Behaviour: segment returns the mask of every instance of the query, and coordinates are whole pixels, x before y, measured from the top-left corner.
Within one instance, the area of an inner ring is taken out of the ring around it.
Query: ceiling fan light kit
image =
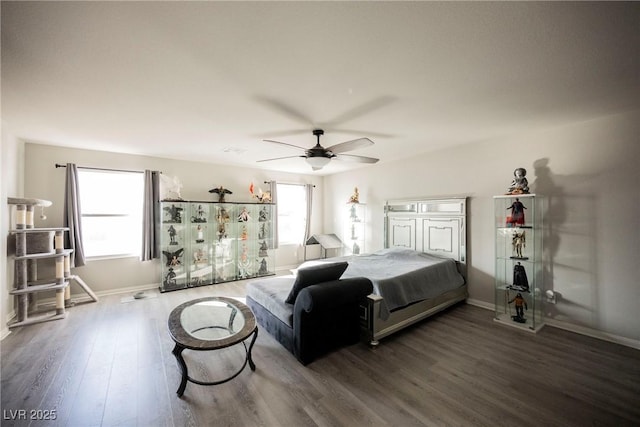
[[[311,166],[313,170],[320,170],[330,162],[331,158],[327,157],[306,157],[306,162]]]
[[[361,138],[341,143],[325,148],[320,145],[320,136],[324,134],[323,129],[314,129],[312,133],[316,137],[317,141],[315,146],[309,149],[282,142],[270,140],[263,140],[266,142],[279,144],[298,149],[304,150],[304,156],[291,156],[260,160],[257,162],[261,162],[299,157],[304,158],[314,171],[322,169],[325,166],[333,159],[363,163],[376,163],[379,159],[369,157],[353,155],[344,155],[342,153],[374,144],[369,138]]]

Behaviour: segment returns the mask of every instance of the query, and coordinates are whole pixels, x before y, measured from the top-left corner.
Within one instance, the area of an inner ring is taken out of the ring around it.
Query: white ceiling
[[[312,172],[302,159],[256,163],[260,159],[299,154],[296,150],[261,141],[268,138],[309,148],[316,142],[310,131],[318,126],[327,132],[321,141],[324,147],[366,135],[376,145],[351,152],[386,162],[454,145],[478,142],[639,108],[640,3],[482,2],[266,2],[2,2],[2,121],[15,136],[32,142],[219,163],[224,162],[302,173]],[[335,161],[317,174],[334,173],[349,168],[369,166]]]

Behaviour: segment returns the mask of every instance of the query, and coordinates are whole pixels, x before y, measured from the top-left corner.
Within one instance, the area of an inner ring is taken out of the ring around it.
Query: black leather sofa
[[[344,268],[337,274],[326,274],[329,265],[313,267],[298,271],[297,276],[278,276],[254,281],[247,284],[247,304],[255,314],[258,324],[268,332],[301,362],[305,365],[325,354],[340,347],[358,342],[360,335],[360,303],[372,292],[373,287],[369,279],[361,278],[338,279],[346,267],[345,263]]]

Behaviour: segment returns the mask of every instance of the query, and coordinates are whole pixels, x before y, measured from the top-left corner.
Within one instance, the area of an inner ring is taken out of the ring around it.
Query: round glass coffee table
[[[251,369],[255,372],[255,365],[251,356],[251,351],[258,335],[258,330],[255,317],[249,308],[243,303],[231,298],[223,297],[207,297],[185,302],[174,309],[169,316],[168,325],[170,334],[175,343],[172,353],[177,359],[182,375],[181,383],[177,391],[178,396],[182,396],[184,392],[188,381],[200,385],[215,385],[227,382],[239,375],[248,363]],[[245,360],[239,370],[229,377],[218,381],[204,382],[189,377],[187,365],[181,353],[186,349],[202,351],[218,350],[235,345],[242,343],[245,349]],[[245,340],[254,335],[248,347]]]

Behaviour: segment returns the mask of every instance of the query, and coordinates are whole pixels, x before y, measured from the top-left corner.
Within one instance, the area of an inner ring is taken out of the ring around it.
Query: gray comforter
[[[375,294],[379,295],[384,299],[380,316],[384,319],[388,317],[390,312],[416,302],[435,297],[443,293],[457,288],[463,285],[465,281],[462,275],[458,271],[454,260],[442,258],[408,249],[392,248],[378,251],[370,254],[309,261],[302,264],[299,268],[325,262],[346,261],[350,264],[341,278],[360,277],[366,277],[372,281]]]

